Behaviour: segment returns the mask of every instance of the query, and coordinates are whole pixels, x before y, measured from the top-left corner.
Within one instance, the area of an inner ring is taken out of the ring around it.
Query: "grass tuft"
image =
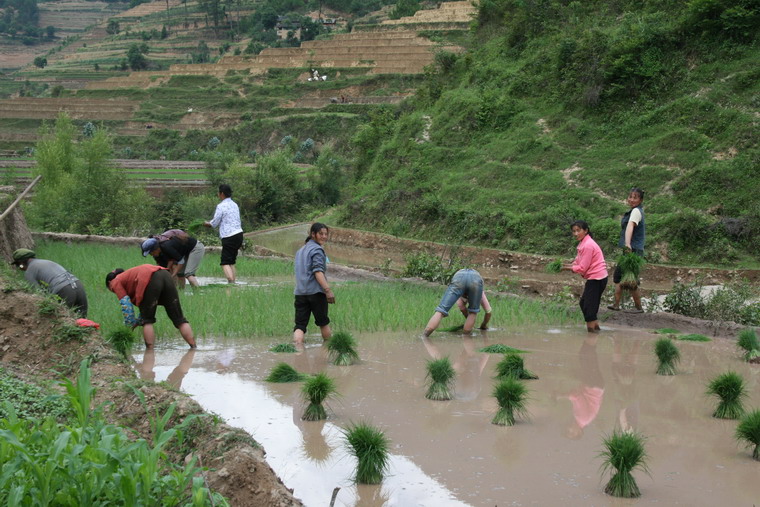
[[[529,371],[525,368],[523,358],[519,355],[515,353],[507,353],[504,357],[496,366],[496,378],[501,379],[507,377],[512,377],[516,379],[538,379],[538,376]]]
[[[605,488],[605,493],[615,497],[636,498],[642,495],[632,474],[633,470],[640,469],[648,473],[646,462],[647,456],[643,445],[644,439],[639,433],[617,431],[603,440],[604,450],[598,455],[603,459],[602,468],[603,473],[611,470],[611,477]]]
[[[668,335],[673,334],[679,334],[683,333],[680,330],[672,328],[662,328],[652,331],[657,334],[664,334]]]
[[[322,420],[327,418],[327,414],[323,404],[326,399],[331,396],[336,394],[336,387],[334,379],[322,372],[308,378],[304,383],[302,390],[302,394],[304,401],[308,403],[302,418],[303,420],[310,421]]]
[[[668,338],[661,338],[656,341],[654,345],[655,353],[658,359],[658,367],[656,373],[659,375],[676,375],[676,365],[680,360],[680,353],[673,341]]]
[[[268,382],[277,383],[281,383],[298,382],[306,380],[310,376],[299,372],[289,364],[281,362],[274,366],[272,370],[265,380]]]
[[[526,351],[518,349],[508,346],[501,344],[493,344],[479,349],[479,352],[489,353],[496,354],[521,353],[526,353]]]
[[[497,401],[499,408],[497,412],[492,420],[492,424],[506,426],[511,426],[515,424],[515,415],[522,418],[527,417],[527,411],[525,406],[527,399],[527,388],[523,382],[511,376],[507,376],[496,383],[494,387],[493,394]]]
[[[750,329],[744,329],[739,334],[737,338],[737,346],[744,350],[743,357],[745,361],[749,361],[757,357],[760,357],[760,342],[754,330]]]
[[[674,337],[680,341],[706,342],[710,342],[711,338],[701,334],[686,334],[684,335],[679,335]]]
[[[713,414],[713,417],[724,419],[737,419],[744,414],[744,410],[742,400],[746,395],[746,390],[743,377],[738,373],[729,371],[713,379],[708,385],[707,394],[717,396],[720,400]]]
[[[742,418],[737,427],[735,435],[739,442],[745,443],[748,448],[754,446],[752,455],[753,459],[760,461],[760,409],[750,412]]]
[[[132,350],[133,347],[136,340],[133,331],[125,327],[120,327],[108,334],[107,340],[122,356],[127,357]]]
[[[291,343],[281,343],[271,347],[269,350],[270,352],[283,353],[293,353],[297,352],[296,347]]]
[[[428,361],[427,366],[427,379],[429,379],[428,389],[425,396],[429,399],[438,401],[451,399],[451,389],[453,385],[456,373],[448,357],[439,359]]]
[[[379,484],[388,470],[389,462],[389,441],[383,432],[365,423],[358,423],[350,426],[343,432],[350,452],[358,460],[355,483],[364,484]]]
[[[342,366],[352,365],[359,361],[359,356],[356,350],[356,342],[350,333],[344,332],[336,332],[327,342],[327,349],[330,358],[335,365]]]

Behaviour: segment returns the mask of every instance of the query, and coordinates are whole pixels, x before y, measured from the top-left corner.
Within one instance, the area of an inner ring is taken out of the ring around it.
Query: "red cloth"
[[[145,264],[128,269],[118,275],[110,282],[109,287],[116,295],[120,301],[124,296],[129,296],[131,303],[138,306],[141,304],[146,288],[155,272],[164,268],[158,265]]]
[[[80,318],[76,320],[76,324],[81,327],[92,327],[96,329],[100,329],[100,324],[85,318]]]

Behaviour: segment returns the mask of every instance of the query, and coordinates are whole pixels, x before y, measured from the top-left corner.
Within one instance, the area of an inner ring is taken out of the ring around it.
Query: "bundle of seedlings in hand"
[[[515,353],[507,353],[504,357],[496,366],[496,378],[501,379],[507,377],[512,377],[516,379],[539,379],[536,375],[524,368],[524,362],[522,357]]]
[[[611,477],[605,488],[605,493],[615,497],[636,498],[642,495],[631,472],[638,468],[648,473],[646,465],[646,455],[643,444],[643,437],[636,433],[615,430],[612,435],[605,438],[603,442],[605,449],[599,456],[603,458],[602,469],[603,473],[611,470]]]
[[[631,291],[636,290],[638,286],[639,273],[645,262],[642,257],[632,252],[628,252],[620,256],[617,263],[621,271],[621,281],[620,285],[623,289]]]
[[[492,420],[492,424],[498,425],[511,426],[515,424],[515,415],[519,416],[523,418],[527,416],[527,411],[525,406],[527,399],[527,389],[524,383],[510,375],[496,382],[492,395],[496,398],[499,408],[497,412]]]
[[[330,358],[335,365],[342,366],[351,365],[359,361],[359,356],[356,350],[356,342],[350,333],[344,332],[336,332],[327,342],[327,349]]]
[[[289,343],[283,343],[272,346],[268,351],[279,353],[293,353],[298,352],[296,348],[293,344]]]
[[[546,267],[546,271],[550,273],[558,273],[561,271],[562,265],[562,261],[559,259],[555,259],[555,260],[549,263]]]
[[[427,379],[429,379],[429,385],[425,397],[429,399],[438,401],[451,399],[451,389],[453,385],[456,374],[454,369],[448,357],[435,360],[432,360],[427,363]]]
[[[275,366],[265,380],[268,382],[277,383],[299,382],[305,380],[309,377],[307,374],[301,373],[288,364],[283,362],[281,362],[275,365]]]
[[[349,426],[344,432],[345,439],[349,447],[349,451],[357,460],[356,482],[360,484],[379,484],[387,471],[389,464],[389,441],[383,432],[365,423],[360,423]]]
[[[737,419],[744,414],[744,410],[742,400],[746,395],[744,380],[742,376],[735,372],[729,372],[720,375],[711,381],[708,386],[707,394],[717,396],[720,400],[713,417],[725,419]]]
[[[303,420],[310,421],[322,420],[327,418],[327,413],[322,403],[330,396],[336,393],[335,380],[323,373],[319,373],[308,378],[305,382],[302,388],[302,394],[304,401],[308,403],[302,418]]]
[[[755,410],[743,417],[737,427],[735,436],[740,442],[744,442],[748,448],[754,446],[752,457],[760,462],[760,410]]]
[[[525,353],[526,351],[518,349],[508,346],[501,344],[493,344],[480,348],[479,352],[498,354],[519,353]]]
[[[125,327],[121,327],[109,333],[107,340],[117,351],[126,358],[131,351],[135,341],[135,337],[132,331]]]
[[[667,338],[661,338],[655,342],[654,348],[658,361],[657,375],[676,375],[676,365],[680,360],[680,354],[679,350],[671,340]]]
[[[205,221],[206,220],[200,219],[194,219],[186,228],[186,230],[191,233],[195,235],[197,235],[203,228]]]
[[[744,329],[739,334],[737,340],[737,345],[744,350],[744,360],[747,361],[760,357],[760,342],[754,330],[750,329]]]

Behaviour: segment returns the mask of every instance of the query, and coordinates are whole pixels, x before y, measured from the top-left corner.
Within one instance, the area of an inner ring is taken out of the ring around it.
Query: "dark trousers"
[[[583,314],[585,322],[590,322],[598,320],[597,317],[602,295],[608,283],[608,276],[600,280],[587,280],[579,304]]]

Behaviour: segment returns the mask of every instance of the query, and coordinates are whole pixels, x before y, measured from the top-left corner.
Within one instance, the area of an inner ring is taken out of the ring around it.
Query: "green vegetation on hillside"
[[[760,11],[755,0],[630,1],[554,2],[521,2],[510,0],[481,0],[468,54],[441,53],[413,101],[401,110],[376,114],[353,136],[358,174],[356,193],[343,210],[341,223],[403,235],[466,242],[546,254],[570,254],[575,246],[564,230],[576,218],[589,221],[600,244],[609,252],[617,243],[620,216],[626,209],[623,201],[630,186],[644,187],[649,257],[655,261],[730,263],[760,248],[760,208],[752,190],[760,185],[756,168],[760,159],[756,133],[756,116],[760,100],[757,36],[760,32]]]

